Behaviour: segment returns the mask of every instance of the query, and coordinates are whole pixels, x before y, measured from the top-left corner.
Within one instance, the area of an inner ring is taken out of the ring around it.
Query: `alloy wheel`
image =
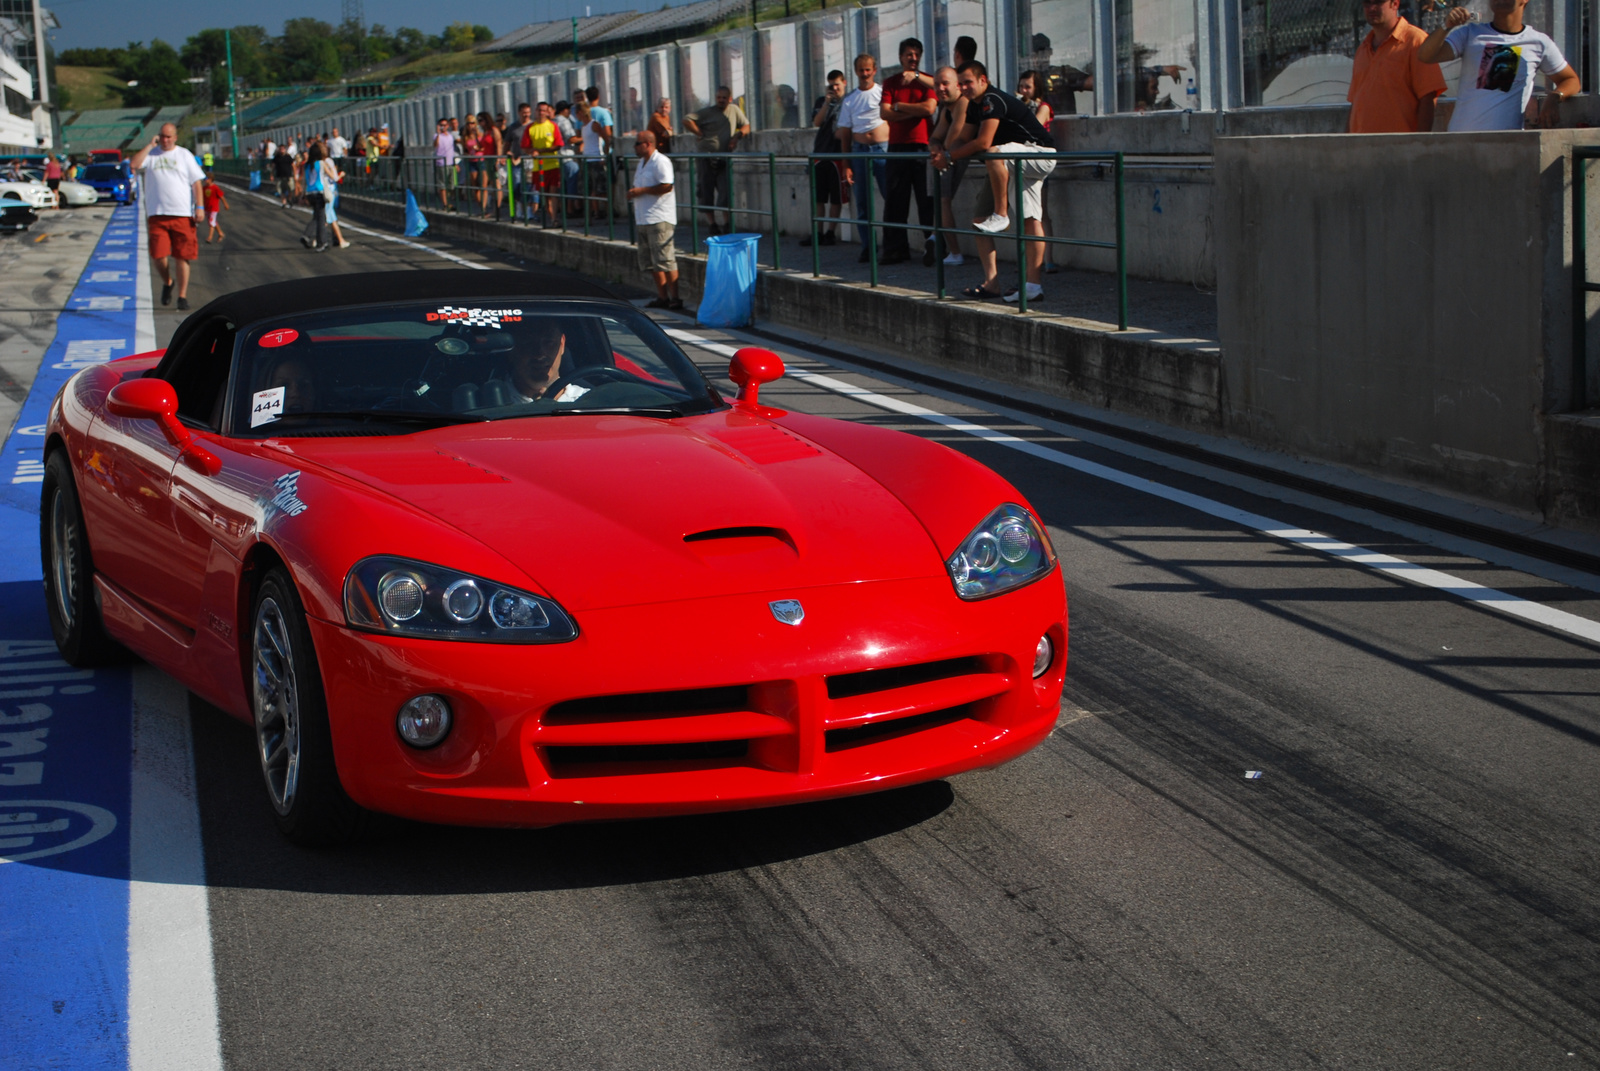
[[[58,486],[51,497],[50,511],[51,567],[51,589],[61,621],[70,632],[76,622],[76,588],[74,570],[74,562],[77,551],[78,531],[67,497]]]
[[[258,751],[271,802],[280,815],[287,815],[295,802],[301,759],[301,745],[298,686],[288,626],[279,603],[269,596],[262,600],[257,612],[253,636],[253,698]]]

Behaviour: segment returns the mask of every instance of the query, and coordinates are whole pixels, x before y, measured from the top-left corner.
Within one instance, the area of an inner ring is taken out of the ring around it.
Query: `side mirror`
[[[786,370],[782,361],[773,351],[755,347],[744,347],[736,352],[729,366],[729,377],[741,388],[736,402],[751,407],[759,405],[758,394],[761,385],[781,378]]]
[[[220,471],[221,463],[217,457],[194,442],[190,430],[176,417],[177,397],[170,383],[160,379],[140,378],[118,383],[107,395],[106,408],[113,415],[135,419],[151,419],[159,425],[168,441],[179,450],[178,459],[203,475],[214,476]]]

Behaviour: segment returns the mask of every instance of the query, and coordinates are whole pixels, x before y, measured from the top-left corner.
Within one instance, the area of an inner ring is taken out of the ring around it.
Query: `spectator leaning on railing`
[[[886,194],[886,173],[884,157],[888,148],[889,127],[881,115],[882,87],[876,83],[877,60],[869,54],[860,54],[854,62],[859,87],[846,95],[840,107],[836,128],[842,152],[864,155],[861,161],[852,160],[850,172],[843,177],[845,193],[853,192],[857,219],[863,222],[857,226],[862,247],[858,262],[866,263],[870,258],[874,236],[871,228],[865,225],[869,212],[872,182],[876,183],[880,192]]]
[[[585,165],[590,170],[589,191],[590,197],[602,199],[590,201],[590,215],[596,218],[611,216],[609,161],[608,152],[615,134],[614,118],[609,110],[600,104],[600,92],[598,87],[590,86],[584,92],[588,107],[588,124],[584,131],[583,142]]]
[[[1363,14],[1371,28],[1357,49],[1347,99],[1352,103],[1346,130],[1351,133],[1427,132],[1432,130],[1436,99],[1447,87],[1437,64],[1423,62],[1418,51],[1429,35],[1399,14],[1399,0],[1362,0]]]
[[[531,184],[541,199],[539,207],[544,216],[546,226],[555,226],[558,201],[561,195],[561,177],[559,153],[564,143],[563,135],[554,120],[553,109],[547,101],[538,104],[538,119],[527,126],[522,135],[521,148],[529,160],[530,173],[534,176]]]
[[[451,132],[448,120],[441,118],[436,125],[436,131],[433,139],[434,161],[434,183],[438,191],[442,208],[448,209],[450,192],[455,185],[457,148],[455,135]]]
[[[812,125],[816,130],[812,152],[832,154],[839,151],[835,122],[848,84],[841,70],[828,71],[826,95],[818,98],[813,107]],[[814,161],[813,166],[817,216],[836,220],[842,216],[841,180],[847,168],[847,161],[829,159]],[[817,232],[817,245],[834,245],[837,241],[838,222],[830,222]],[[813,243],[809,231],[799,244],[808,247]]]
[[[939,100],[939,108],[930,135],[930,156],[939,156],[948,161],[950,152],[960,145],[964,137],[966,109],[969,103],[960,88],[956,68],[945,66],[935,72],[935,90]],[[935,165],[940,174],[940,201],[941,223],[947,232],[956,228],[953,205],[956,190],[970,162],[965,158],[941,168]],[[952,233],[944,233],[942,237],[947,250],[943,263],[950,266],[962,266],[965,262],[957,236]]]
[[[1530,112],[1536,71],[1550,76],[1555,85],[1536,114],[1527,117],[1542,126],[1553,126],[1557,117],[1557,104],[1582,90],[1579,78],[1550,37],[1525,25],[1523,17],[1528,0],[1489,0],[1494,19],[1487,24],[1473,22],[1474,15],[1465,7],[1451,7],[1442,26],[1434,30],[1418,48],[1418,58],[1425,63],[1442,63],[1458,57],[1462,58],[1456,101],[1448,129],[1452,132],[1522,129],[1525,114]]]
[[[916,202],[919,223],[924,224],[924,266],[933,266],[935,252],[934,231],[934,206],[925,186],[930,122],[938,107],[932,78],[918,70],[923,53],[922,42],[909,37],[899,44],[901,71],[884,83],[879,113],[889,127],[884,220],[890,223],[908,223],[911,199]],[[885,228],[882,264],[900,263],[910,259],[909,232],[898,228]]]
[[[1015,291],[1002,295],[994,289],[998,274],[994,243],[988,236],[1010,228],[1009,212],[1021,208],[1027,234],[1043,237],[1042,210],[1045,181],[1055,167],[1051,137],[1023,102],[990,84],[983,64],[974,61],[960,71],[959,84],[968,101],[964,142],[955,149],[933,155],[934,167],[944,168],[949,160],[987,153],[986,168],[989,184],[980,188],[974,227],[987,235],[976,239],[979,259],[985,271],[984,283],[965,292],[968,297],[1018,299]],[[1027,295],[1030,302],[1042,297],[1041,277],[1045,243],[1035,241],[1027,245]],[[1023,205],[1007,205],[1010,183],[1007,156],[1017,157],[1012,163],[1020,169]]]

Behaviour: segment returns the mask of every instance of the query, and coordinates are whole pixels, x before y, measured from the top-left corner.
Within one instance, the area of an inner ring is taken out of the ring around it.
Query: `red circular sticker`
[[[297,330],[285,328],[273,330],[263,335],[259,341],[260,346],[266,348],[274,348],[286,345],[294,341],[299,337]]]

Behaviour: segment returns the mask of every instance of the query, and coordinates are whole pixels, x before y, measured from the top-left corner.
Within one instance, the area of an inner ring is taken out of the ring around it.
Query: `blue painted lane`
[[[131,674],[125,668],[78,670],[61,662],[49,635],[39,554],[38,497],[43,475],[44,424],[56,391],[79,369],[134,352],[139,218],[136,207],[117,208],[81,275],[11,434],[0,452],[0,906],[0,1022],[7,1024],[0,1064],[7,1068],[127,1068],[130,766],[132,754]]]

